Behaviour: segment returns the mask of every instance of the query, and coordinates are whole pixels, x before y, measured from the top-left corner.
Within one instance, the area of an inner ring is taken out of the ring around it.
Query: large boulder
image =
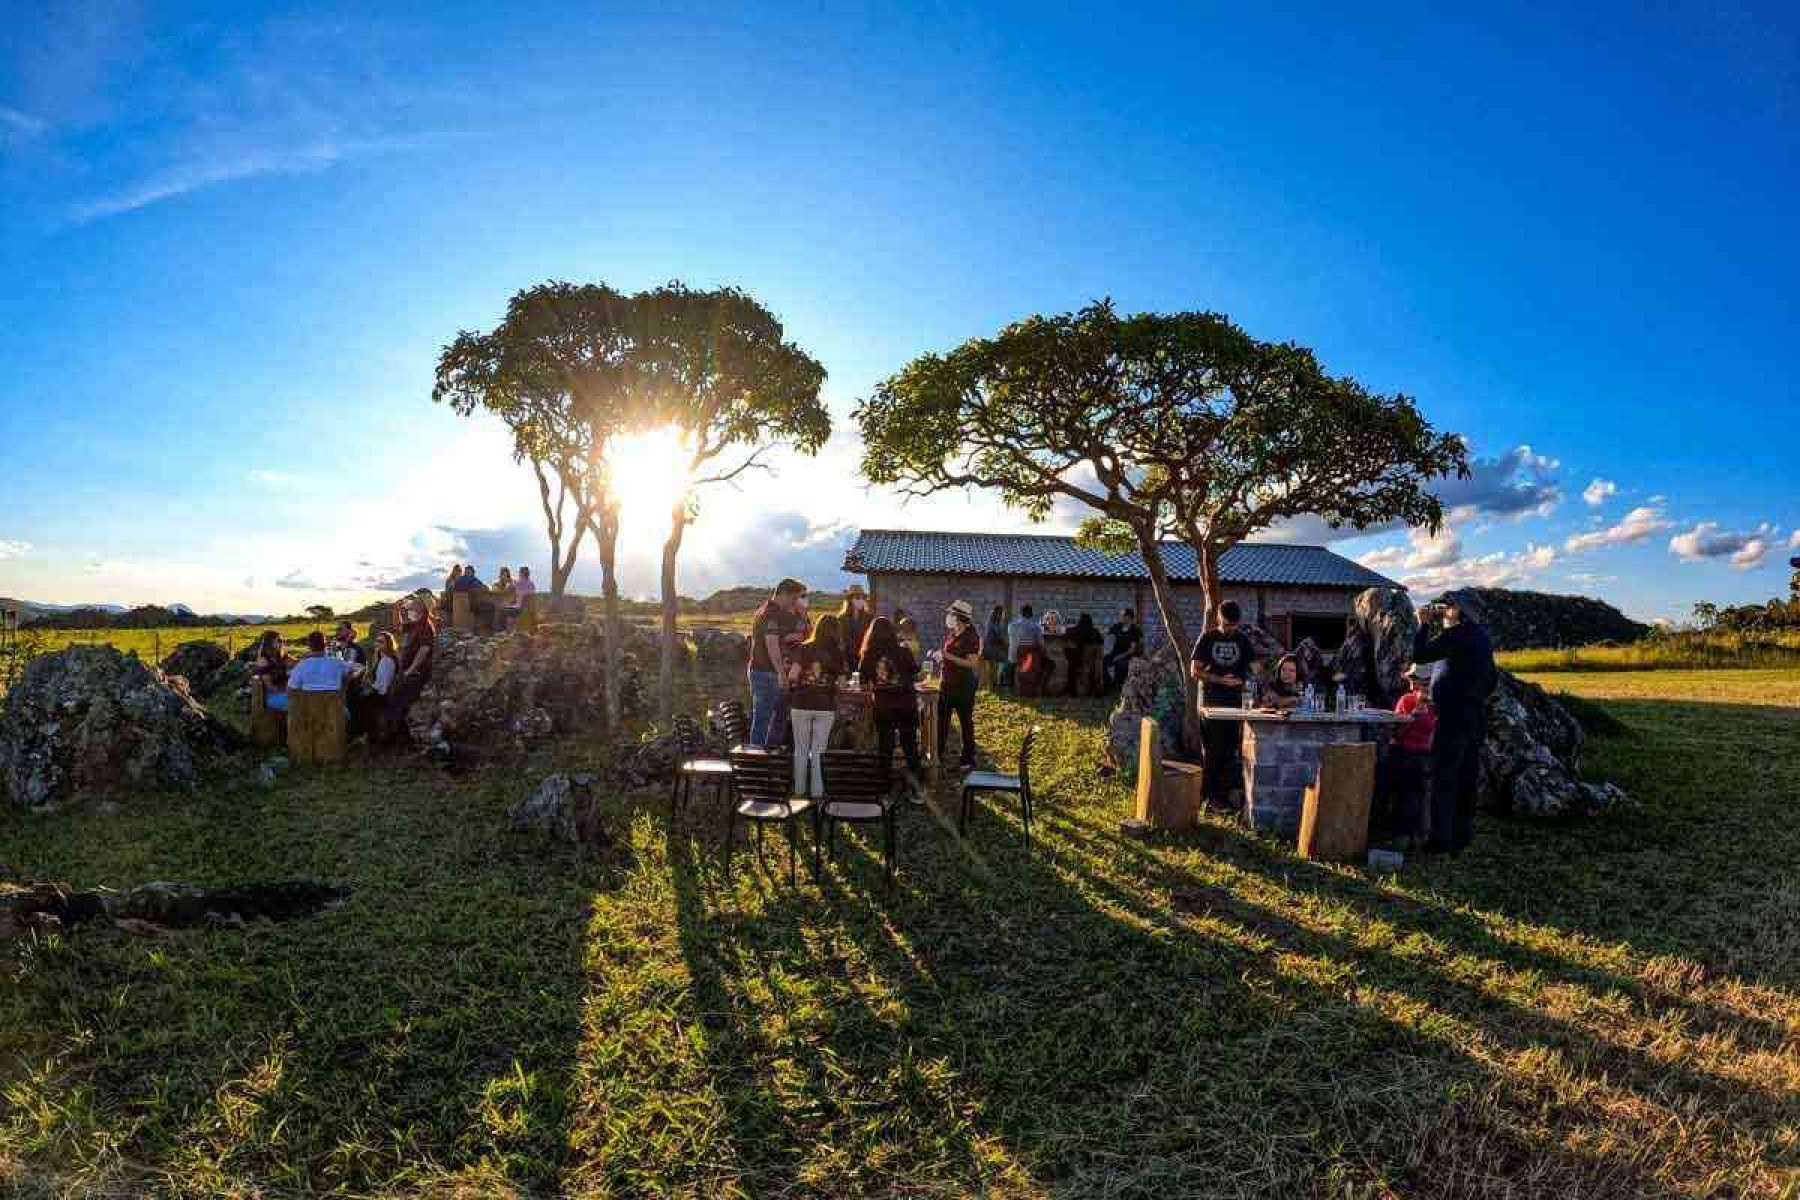
[[[482,638],[457,630],[443,630],[437,638],[432,679],[410,711],[407,722],[414,742],[437,755],[457,761],[522,754],[529,746],[584,727],[598,728],[604,721],[605,637],[600,624],[554,624]],[[627,628],[621,655],[621,710],[627,718],[643,713],[646,705],[641,666],[654,658],[643,651],[654,643]]]
[[[0,717],[0,778],[14,806],[46,811],[85,799],[113,794],[128,788],[195,788],[205,767],[239,742],[235,735],[201,706],[183,681],[107,645],[73,647],[33,659],[7,696]]]
[[[187,680],[190,691],[202,698],[210,697],[217,692],[216,677],[232,660],[230,653],[218,642],[207,640],[196,640],[181,643],[161,662],[161,669],[166,675],[183,677]]]
[[[1182,734],[1187,707],[1186,657],[1171,644],[1165,643],[1150,654],[1132,660],[1118,702],[1109,719],[1103,751],[1103,767],[1134,776],[1137,764],[1141,720],[1146,716],[1158,720],[1162,758],[1184,758]]]
[[[1488,701],[1486,738],[1480,756],[1479,796],[1481,804],[1495,811],[1533,817],[1595,816],[1632,801],[1629,795],[1612,783],[1591,783],[1581,778],[1581,755],[1586,737],[1578,721],[1542,688],[1502,670],[1496,690]]]
[[[590,774],[574,774],[559,772],[545,777],[540,784],[516,803],[510,813],[510,825],[515,832],[539,832],[549,834],[553,839],[573,844],[607,844],[610,840],[600,820],[594,788],[596,777]]]
[[[748,661],[749,638],[744,634],[733,630],[714,627],[695,627],[690,634],[697,662],[701,668],[742,670]]]
[[[1333,672],[1349,694],[1364,696],[1371,706],[1390,707],[1408,689],[1402,673],[1409,664],[1419,623],[1408,593],[1398,588],[1370,588],[1359,594],[1353,602],[1353,614],[1344,641],[1335,658]]]

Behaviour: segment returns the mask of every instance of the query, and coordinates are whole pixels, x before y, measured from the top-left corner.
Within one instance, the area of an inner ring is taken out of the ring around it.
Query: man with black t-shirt
[[[783,682],[786,672],[786,650],[790,640],[799,630],[806,589],[799,581],[787,577],[779,583],[768,600],[756,610],[753,619],[747,675],[752,700],[750,745],[764,748],[781,744],[785,734],[787,705]]]
[[[1124,609],[1119,620],[1108,628],[1109,647],[1104,662],[1107,688],[1119,688],[1126,679],[1132,659],[1143,653],[1143,632],[1136,622],[1136,615],[1133,609]]]
[[[1191,678],[1200,683],[1202,706],[1241,709],[1244,685],[1249,676],[1255,653],[1252,642],[1239,628],[1241,609],[1235,601],[1227,601],[1217,607],[1217,627],[1204,633],[1193,646],[1190,665]],[[1242,721],[1233,719],[1207,719],[1203,724],[1205,798],[1209,804],[1223,805],[1239,764]]]

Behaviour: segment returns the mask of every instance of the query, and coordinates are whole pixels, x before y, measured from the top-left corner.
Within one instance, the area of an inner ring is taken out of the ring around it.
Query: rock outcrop
[[[1498,687],[1488,702],[1486,739],[1481,752],[1479,787],[1480,804],[1494,811],[1532,817],[1596,816],[1633,801],[1629,795],[1612,783],[1591,783],[1581,778],[1580,762],[1586,735],[1574,717],[1542,688],[1501,671]]]
[[[1333,661],[1333,675],[1344,684],[1347,693],[1364,696],[1370,706],[1390,707],[1407,689],[1402,673],[1409,664],[1419,623],[1408,593],[1396,588],[1371,588],[1359,594],[1353,602],[1353,615],[1345,639]]]
[[[598,728],[604,720],[605,638],[599,624],[555,624],[485,637],[448,629],[438,635],[432,679],[407,716],[413,742],[449,762],[519,755],[532,745],[581,728]],[[654,660],[650,640],[627,629],[621,659],[621,712],[628,719],[647,709],[641,664]]]
[[[732,630],[713,627],[695,627],[690,634],[698,666],[703,668],[722,669],[742,669],[747,662],[749,640],[746,635]]]
[[[1595,598],[1507,589],[1479,588],[1469,589],[1484,609],[1483,620],[1497,648],[1510,650],[1588,645],[1600,642],[1633,642],[1649,633],[1650,627],[1631,619],[1612,606]]]
[[[120,891],[107,889],[77,890],[56,883],[21,886],[0,884],[0,940],[38,932],[60,931],[71,925],[108,919],[127,932],[154,932],[205,925],[241,925],[254,921],[279,921],[317,914],[339,905],[351,892],[347,887],[301,879],[225,887],[209,888],[184,883],[154,882]]]
[[[1102,768],[1124,772],[1128,777],[1136,773],[1141,719],[1147,716],[1158,720],[1163,758],[1183,758],[1182,728],[1187,709],[1186,658],[1171,645],[1166,643],[1148,655],[1132,660],[1117,705],[1110,715],[1103,750]]]
[[[224,646],[217,642],[208,640],[197,640],[180,643],[160,664],[165,675],[185,677],[192,693],[198,697],[209,698],[219,690],[215,683],[216,677],[233,659]]]
[[[109,795],[130,788],[192,788],[198,784],[205,766],[236,745],[239,739],[198,703],[184,681],[107,645],[73,647],[32,660],[8,695],[0,715],[0,778],[14,806],[45,811],[89,798]]]
[[[516,832],[539,832],[549,834],[553,839],[573,844],[608,844],[611,840],[601,825],[594,790],[596,776],[589,774],[573,774],[560,772],[549,775],[532,791],[517,802],[510,813],[511,828]]]

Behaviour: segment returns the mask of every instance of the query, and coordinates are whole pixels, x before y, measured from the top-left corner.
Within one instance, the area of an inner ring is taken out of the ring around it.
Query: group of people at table
[[[1393,827],[1410,838],[1428,825],[1427,851],[1458,854],[1472,839],[1481,747],[1486,731],[1486,701],[1499,681],[1491,640],[1481,621],[1477,598],[1466,592],[1451,592],[1442,602],[1420,608],[1421,624],[1405,676],[1409,689],[1396,700],[1393,711],[1411,719],[1395,733],[1377,786]],[[1210,711],[1202,729],[1207,802],[1222,805],[1231,781],[1237,777],[1243,722],[1215,712],[1242,709],[1257,651],[1242,629],[1240,605],[1228,600],[1217,607],[1215,625],[1198,638],[1190,655],[1190,677],[1200,685],[1202,706]],[[1257,696],[1259,709],[1289,713],[1301,707],[1307,684],[1298,657],[1288,653],[1278,659]]]
[[[455,597],[467,595],[472,615],[478,618],[487,617],[496,631],[504,631],[517,622],[528,600],[537,590],[528,566],[520,566],[516,579],[509,567],[501,566],[492,585],[482,581],[473,564],[454,564],[445,582],[443,605],[447,615],[453,615]]]
[[[306,636],[304,655],[292,655],[278,630],[267,630],[261,637],[251,659],[250,672],[262,682],[264,707],[285,714],[291,691],[344,693],[351,736],[366,735],[375,740],[403,727],[407,713],[429,681],[438,626],[434,596],[421,592],[407,597],[394,606],[390,629],[376,633],[371,649],[364,650],[350,621],[342,621],[329,639],[317,629]]]

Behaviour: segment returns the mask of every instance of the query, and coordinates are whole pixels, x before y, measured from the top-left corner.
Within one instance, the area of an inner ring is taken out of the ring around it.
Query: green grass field
[[[1727,631],[1702,632],[1687,631],[1646,638],[1628,645],[1603,645],[1504,652],[1496,656],[1502,666],[1517,673],[1669,670],[1800,669],[1800,631],[1779,631],[1753,636]]]
[[[1482,819],[1475,848],[1459,860],[1410,863],[1398,878],[1309,863],[1222,820],[1149,845],[1117,836],[1126,791],[1093,773],[1102,710],[1094,704],[982,698],[986,746],[1008,753],[1031,722],[1042,722],[1039,843],[1025,855],[1015,815],[988,808],[959,839],[946,793],[903,820],[900,883],[887,894],[872,850],[852,835],[821,882],[766,876],[741,852],[728,878],[718,868],[720,808],[705,803],[674,825],[659,794],[616,800],[617,846],[592,855],[503,832],[506,807],[546,765],[580,765],[593,751],[574,743],[531,765],[452,778],[398,759],[298,772],[267,793],[251,788],[247,763],[196,798],[147,798],[115,812],[0,820],[0,877],[91,884],[180,879],[211,883],[307,875],[351,882],[356,894],[335,914],[278,926],[136,937],[97,928],[5,947],[0,1000],[0,1189],[20,1194],[906,1196],[1683,1196],[1793,1194],[1800,1164],[1800,833],[1800,672],[1557,674],[1541,682],[1597,699],[1627,730],[1593,745],[1591,764],[1641,797],[1640,809],[1572,828]]]

